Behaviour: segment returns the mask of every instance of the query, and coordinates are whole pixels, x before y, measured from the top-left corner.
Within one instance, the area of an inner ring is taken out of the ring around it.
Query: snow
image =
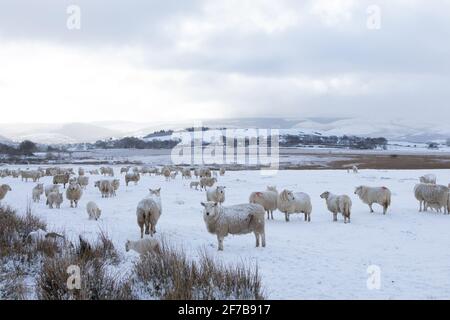
[[[359,174],[349,174],[343,170],[306,170],[301,171],[281,171],[272,176],[262,176],[259,171],[245,171],[227,172],[224,177],[219,177],[219,184],[226,186],[226,205],[246,203],[251,192],[265,189],[267,185],[276,185],[279,191],[285,188],[310,194],[313,207],[310,224],[303,221],[303,215],[292,215],[290,223],[284,222],[284,216],[278,211],[274,213],[275,221],[266,221],[266,248],[255,248],[254,234],[225,237],[223,252],[217,252],[217,238],[207,232],[200,203],[206,200],[205,193],[188,188],[190,180],[165,181],[163,177],[142,177],[138,185],[125,187],[123,180],[116,198],[102,199],[99,191],[92,186],[97,177],[91,177],[91,181],[81,200],[78,208],[70,208],[66,198],[60,211],[45,208],[45,199],[37,204],[31,203],[31,191],[35,184],[22,182],[18,179],[9,178],[1,179],[0,183],[10,183],[12,190],[1,203],[8,204],[24,212],[30,202],[33,213],[47,220],[50,230],[57,232],[65,231],[71,239],[77,239],[80,233],[91,239],[96,239],[99,230],[105,230],[125,257],[124,266],[130,267],[137,257],[133,252],[125,252],[125,240],[138,240],[140,235],[136,219],[136,205],[149,194],[148,188],[162,187],[161,193],[163,213],[157,226],[157,237],[163,236],[177,245],[183,246],[191,257],[198,258],[200,249],[204,248],[213,255],[229,263],[242,261],[258,265],[265,291],[271,299],[450,299],[450,216],[431,212],[420,213],[412,190],[420,175],[433,172],[438,178],[438,183],[446,185],[450,182],[450,170],[361,170]],[[392,206],[385,217],[381,214],[382,208],[374,204],[375,214],[370,214],[368,206],[363,204],[353,193],[355,186],[363,184],[373,186],[387,186],[392,192]],[[327,211],[325,201],[318,196],[325,190],[338,194],[347,194],[351,196],[353,204],[351,224],[344,224],[341,215],[338,222],[332,222],[332,215]],[[367,286],[368,266],[377,265],[381,271],[381,289],[369,290]],[[85,207],[89,201],[95,201],[103,211],[99,221],[89,221]],[[46,184],[51,183],[51,179],[47,177],[41,180]],[[116,176],[120,170],[116,167]]]

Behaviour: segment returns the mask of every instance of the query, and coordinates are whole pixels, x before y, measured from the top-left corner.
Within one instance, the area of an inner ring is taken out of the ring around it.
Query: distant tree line
[[[32,156],[38,149],[37,145],[33,142],[28,140],[26,140],[17,145],[12,145],[4,144],[0,143],[0,154],[3,154],[17,156]]]
[[[387,139],[383,137],[373,138],[367,137],[349,136],[345,135],[340,137],[336,136],[305,135],[285,135],[280,141],[280,146],[286,147],[317,145],[322,146],[335,147],[357,149],[374,149],[379,148],[386,149],[388,141]]]
[[[180,142],[177,140],[162,140],[154,139],[156,140],[147,141],[134,137],[126,137],[121,139],[115,140],[101,141],[97,141],[93,146],[94,148],[103,149],[170,149],[176,146]]]

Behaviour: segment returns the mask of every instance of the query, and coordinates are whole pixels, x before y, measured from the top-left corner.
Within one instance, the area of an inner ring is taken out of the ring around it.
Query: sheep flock
[[[185,188],[185,197],[189,198],[203,192],[202,201],[198,201],[198,209],[203,215],[204,231],[216,236],[219,250],[224,250],[224,239],[229,235],[238,235],[254,233],[257,247],[266,247],[266,230],[271,228],[271,220],[281,216],[289,223],[293,214],[300,215],[307,224],[314,223],[314,216],[327,211],[332,214],[332,222],[339,223],[338,215],[342,215],[344,224],[351,223],[352,206],[355,200],[367,205],[371,213],[375,213],[374,204],[381,206],[383,215],[390,213],[389,209],[396,192],[385,185],[355,185],[353,194],[343,194],[341,190],[332,190],[324,183],[322,194],[312,195],[307,192],[308,186],[299,182],[297,189],[281,185],[267,185],[266,189],[252,190],[252,185],[242,179],[246,195],[241,203],[235,203],[226,196],[228,189],[223,180],[231,170],[224,168],[173,166],[167,165],[163,167],[133,166],[117,168],[106,166],[98,168],[82,168],[43,167],[20,169],[0,169],[0,178],[17,179],[18,183],[33,185],[29,198],[35,203],[44,203],[50,209],[59,209],[62,216],[67,209],[76,208],[81,204],[86,208],[86,220],[94,222],[108,215],[108,211],[96,203],[100,201],[112,201],[111,198],[118,198],[125,193],[132,193],[138,185],[149,183],[148,177],[154,177],[157,187],[146,186],[149,193],[142,195],[142,200],[135,204],[136,220],[136,240],[126,240],[126,251],[132,250],[142,254],[158,247],[155,235],[165,225],[158,223],[163,213],[164,203],[164,194],[170,193],[172,183],[181,183]],[[416,183],[411,185],[411,200],[415,199],[419,204],[418,212],[434,211],[449,215],[450,203],[450,186],[437,184],[439,178],[432,174],[426,174],[416,178]],[[14,191],[9,184],[0,184],[0,200],[3,204]],[[89,190],[95,190],[97,196],[96,201],[84,201],[84,194]],[[323,206],[319,208],[312,208],[312,197],[323,199]],[[353,165],[352,172],[356,174],[362,173]],[[42,182],[47,176],[50,183]],[[180,198],[180,211],[184,202]],[[170,211],[163,214],[170,215]]]

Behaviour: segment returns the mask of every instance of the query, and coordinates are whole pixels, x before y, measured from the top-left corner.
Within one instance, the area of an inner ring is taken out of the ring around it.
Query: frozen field
[[[76,239],[81,232],[87,237],[95,237],[99,230],[106,230],[128,261],[121,266],[124,273],[137,255],[123,250],[126,239],[139,239],[139,233],[135,213],[136,205],[148,192],[148,188],[162,186],[163,214],[157,226],[158,238],[162,235],[183,247],[194,257],[198,255],[198,250],[204,248],[212,254],[227,262],[244,261],[258,264],[266,294],[270,299],[427,299],[450,298],[450,216],[431,212],[420,213],[412,190],[418,179],[426,171],[410,170],[386,171],[363,170],[358,174],[349,174],[345,171],[281,171],[272,176],[262,176],[259,171],[228,172],[224,177],[219,177],[219,185],[226,185],[226,205],[247,202],[251,191],[264,190],[267,185],[276,185],[279,191],[285,188],[306,192],[311,196],[313,204],[312,223],[306,223],[300,215],[291,217],[291,222],[285,223],[283,214],[276,212],[274,221],[266,221],[267,248],[254,248],[254,235],[225,238],[224,252],[217,252],[217,238],[207,232],[203,220],[200,202],[206,200],[205,193],[189,189],[189,182],[178,177],[175,181],[166,182],[162,176],[143,177],[138,186],[125,187],[123,180],[116,198],[102,199],[98,190],[93,187],[93,180],[101,178],[93,176],[78,209],[70,209],[66,199],[61,210],[46,208],[44,199],[38,204],[31,203],[31,191],[35,184],[31,182],[25,183],[13,178],[0,179],[0,184],[7,183],[14,190],[1,202],[23,211],[30,202],[33,213],[47,221],[50,230],[66,232],[69,237]],[[392,190],[392,206],[385,217],[380,207],[374,204],[375,214],[370,214],[368,206],[363,204],[353,193],[354,187],[363,184],[373,186],[386,186]],[[341,215],[337,223],[332,222],[332,217],[319,195],[326,190],[336,193],[345,193],[351,195],[353,206],[351,224],[344,224]],[[372,265],[381,267],[381,289],[369,290],[366,284],[368,277],[367,268]],[[104,211],[99,222],[89,221],[85,210],[86,202],[94,200]],[[450,170],[426,170],[436,174],[439,183],[447,185],[450,181]],[[45,177],[40,182],[51,183],[51,177]]]

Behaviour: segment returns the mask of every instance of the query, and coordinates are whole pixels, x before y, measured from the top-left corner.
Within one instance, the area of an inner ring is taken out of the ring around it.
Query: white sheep
[[[353,173],[356,173],[354,174],[358,173],[358,167],[355,165],[353,165],[352,168]]]
[[[448,205],[449,197],[449,188],[445,186],[426,183],[421,183],[416,185],[414,189],[414,193],[416,198],[419,202],[419,212],[422,211],[422,203],[423,205],[423,211],[427,211],[428,206],[435,209],[439,212],[443,206],[445,214],[449,212],[449,203]]]
[[[126,252],[128,252],[132,250],[136,252],[142,256],[150,252],[154,252],[160,250],[160,246],[158,240],[154,239],[146,238],[147,239],[143,239],[136,241],[127,240],[126,244],[125,245]]]
[[[85,170],[84,169],[80,167],[78,170],[78,175],[80,176],[84,176],[85,174]]]
[[[95,202],[91,201],[87,204],[86,208],[89,218],[89,220],[97,220],[100,218],[101,214],[101,210],[97,205]]]
[[[87,176],[82,175],[78,177],[76,182],[84,189],[86,189],[89,184],[89,177]]]
[[[141,238],[143,238],[144,232],[144,225],[145,227],[145,234],[150,234],[152,237],[156,231],[156,225],[162,213],[162,209],[160,193],[161,188],[154,190],[149,188],[150,195],[139,202],[136,212],[138,226],[140,227],[141,234]]]
[[[227,170],[223,167],[221,167],[219,171],[220,176],[224,176],[226,171]]]
[[[437,179],[435,175],[433,174],[428,174],[424,175],[419,178],[421,184],[422,183],[436,184]]]
[[[120,170],[120,174],[124,173],[127,174],[129,172],[130,168],[131,167],[122,167]]]
[[[50,209],[53,209],[53,206],[56,205],[56,208],[60,209],[61,205],[63,202],[63,194],[58,192],[53,191],[55,192],[50,192],[50,193],[47,198],[47,204],[48,204]]]
[[[266,191],[260,192],[252,192],[249,198],[249,203],[257,203],[263,206],[265,210],[267,213],[267,219],[272,219],[273,221],[273,211],[277,209],[278,193],[276,187],[270,186],[268,186]]]
[[[224,238],[230,234],[235,235],[239,235],[251,233],[253,232],[256,238],[256,247],[259,247],[261,240],[262,247],[266,247],[265,236],[265,212],[263,207],[258,204],[242,204],[225,207],[213,202],[200,203],[204,208],[203,216],[208,232],[217,236],[218,242],[218,250],[222,251]]]
[[[162,170],[162,173],[166,180],[167,181],[171,180],[170,179],[171,172],[170,168],[166,167],[165,166]]]
[[[9,185],[5,184],[4,184],[0,186],[0,201],[2,201],[5,197],[8,192],[12,191],[11,187]]]
[[[201,169],[200,167],[198,173],[200,177],[201,178],[206,177],[210,177],[209,178],[213,175],[211,175],[211,171],[210,169],[205,167],[201,167]]]
[[[333,221],[337,221],[337,214],[340,213],[344,216],[344,223],[350,222],[350,218],[351,212],[352,202],[349,196],[345,195],[335,195],[327,191],[320,195],[321,198],[326,200],[327,207],[329,211],[333,213]]]
[[[194,186],[197,191],[198,189],[198,187],[200,183],[199,181],[192,181],[190,184],[190,186],[191,190]]]
[[[206,192],[207,201],[211,202],[215,202],[221,204],[225,201],[225,186],[217,186],[214,188],[209,188]]]
[[[75,208],[79,207],[78,206],[78,203],[81,198],[83,194],[83,192],[81,186],[77,183],[73,183],[69,185],[66,191],[66,197],[70,202],[70,207],[73,208],[75,204]]]
[[[100,169],[100,173],[105,176],[108,176],[106,175],[113,177],[114,175],[114,169],[110,167],[101,167]]]
[[[114,191],[114,189],[109,180],[101,180],[95,182],[95,187],[98,188],[102,195],[102,198],[108,198]]]
[[[138,173],[134,173],[135,172],[131,173],[127,173],[125,176],[125,180],[127,188],[130,182],[134,182],[135,185],[137,185],[140,180],[140,174]]]
[[[182,179],[191,179],[192,177],[191,170],[190,168],[186,168],[182,170]]]
[[[53,232],[46,232],[45,230],[39,229],[35,231],[32,231],[27,235],[26,240],[32,243],[37,243],[48,239],[52,239],[54,240],[58,238],[63,239],[64,239],[64,236]]]
[[[201,190],[205,189],[206,191],[206,187],[212,187],[217,181],[217,179],[215,178],[208,177],[204,177],[200,179],[200,188]]]
[[[285,219],[288,223],[291,214],[304,213],[304,220],[310,222],[311,218],[312,206],[310,198],[306,193],[298,192],[300,193],[293,193],[293,191],[287,190],[283,190],[279,195],[277,201],[278,208],[281,212],[285,213]]]
[[[174,173],[173,171],[170,175],[170,179],[175,180],[177,175],[178,175],[178,173],[176,170]]]
[[[44,190],[46,198],[48,198],[49,194],[52,192],[56,192],[58,193],[60,189],[60,185],[54,184],[50,185],[46,185]],[[48,206],[48,199],[46,203]]]
[[[358,195],[361,200],[369,206],[371,213],[375,212],[372,207],[373,204],[376,203],[383,206],[383,214],[386,214],[388,208],[391,204],[391,193],[389,189],[385,187],[376,187],[362,186],[358,186],[355,190],[354,194]]]
[[[41,195],[43,195],[44,191],[44,184],[40,183],[33,188],[32,193],[32,198],[34,202],[39,202],[40,200]]]
[[[53,177],[53,184],[63,184],[65,190],[66,186],[67,183],[68,185],[70,178],[70,173],[67,172],[62,174],[58,174],[54,176]]]
[[[111,185],[110,196],[113,197],[117,196],[117,193],[116,193],[120,186],[120,180],[118,179],[113,179],[110,183]]]

